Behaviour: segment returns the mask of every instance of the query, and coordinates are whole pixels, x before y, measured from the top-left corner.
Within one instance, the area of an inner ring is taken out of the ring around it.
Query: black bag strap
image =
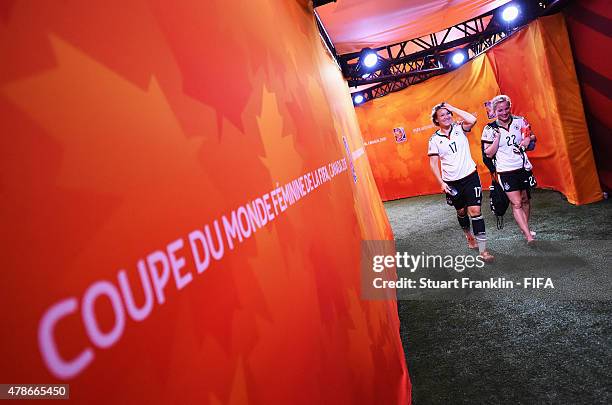
[[[492,174],[496,172],[496,158],[495,154],[492,158],[487,157],[484,151],[486,143],[482,141],[481,142],[481,149],[483,162],[490,172]],[[499,128],[499,126],[496,121],[495,121],[488,123],[485,128],[490,127],[494,129]]]

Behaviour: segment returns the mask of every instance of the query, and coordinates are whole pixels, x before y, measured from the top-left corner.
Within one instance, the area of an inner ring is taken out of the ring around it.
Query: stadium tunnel
[[[9,1],[0,4],[0,116],[3,124],[0,184],[4,268],[0,290],[3,326],[1,336],[0,399],[66,398],[75,403],[323,404],[610,403],[610,379],[612,312],[609,277],[611,217],[607,194],[611,187],[610,58],[610,11],[606,1],[359,0],[143,1],[122,3]],[[442,249],[442,254],[464,255],[462,235],[430,169],[426,143],[435,129],[430,120],[431,106],[446,101],[477,116],[469,146],[485,190],[492,180],[482,160],[480,135],[488,121],[485,103],[501,93],[511,96],[515,113],[528,117],[539,144],[530,154],[539,188],[533,191],[533,217],[539,244],[527,250],[510,218],[503,229],[495,229],[487,200],[482,209],[497,262],[490,268],[506,280],[529,273],[539,289],[513,292],[472,288],[459,296],[431,295],[404,296],[396,287],[373,291],[371,277],[386,285],[410,276],[395,264],[378,273],[376,258],[400,258],[400,252]],[[547,278],[567,287],[547,292]],[[517,270],[517,251],[526,267]]]

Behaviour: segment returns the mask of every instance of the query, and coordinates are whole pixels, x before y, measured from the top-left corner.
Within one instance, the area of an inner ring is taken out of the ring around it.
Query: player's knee
[[[458,218],[460,216],[465,216],[466,214],[466,209],[464,206],[463,208],[457,209],[457,214]]]
[[[467,208],[468,214],[471,217],[476,217],[481,215],[481,208],[478,206],[470,206]]]
[[[510,202],[512,206],[513,209],[522,209],[523,203],[522,199],[517,199],[519,200],[511,200]]]

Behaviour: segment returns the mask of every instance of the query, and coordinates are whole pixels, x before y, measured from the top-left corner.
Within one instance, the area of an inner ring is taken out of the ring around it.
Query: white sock
[[[479,236],[476,236],[475,235],[478,246],[479,252],[481,254],[486,251],[486,236],[482,235],[477,235]]]

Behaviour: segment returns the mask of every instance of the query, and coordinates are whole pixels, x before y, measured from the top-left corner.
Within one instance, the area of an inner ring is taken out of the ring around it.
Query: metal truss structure
[[[466,62],[476,57],[501,42],[538,17],[559,11],[570,0],[541,0],[537,3],[526,1],[519,3],[521,10],[521,17],[512,24],[503,21],[500,15],[502,7],[448,28],[440,32],[377,48],[370,50],[377,54],[378,62],[374,71],[369,71],[360,61],[361,52],[337,55],[321,22],[316,19],[322,36],[336,58],[350,87],[373,85],[369,88],[352,93],[352,97],[361,94],[365,102],[405,88],[424,81],[430,78],[453,70],[457,68],[451,61],[451,57],[458,49],[464,53]]]

